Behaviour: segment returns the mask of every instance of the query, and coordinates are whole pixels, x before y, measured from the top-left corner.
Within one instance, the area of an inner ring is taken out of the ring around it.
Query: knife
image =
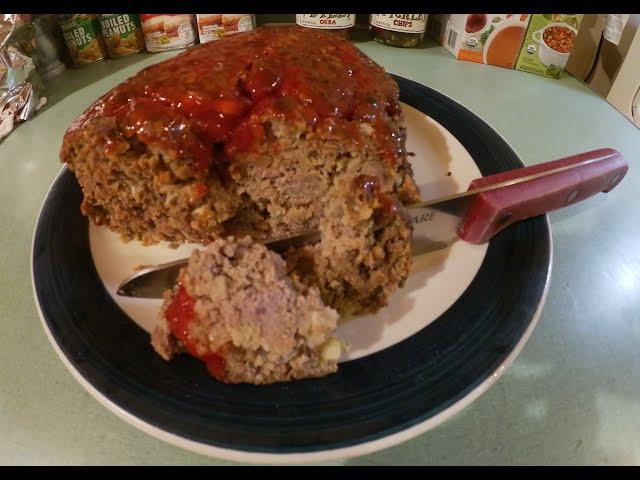
[[[627,162],[619,152],[609,147],[587,152],[553,161],[507,171],[479,178],[471,182],[466,191],[429,200],[407,206],[414,226],[413,242],[413,254],[417,256],[423,250],[431,250],[449,245],[458,238],[473,244],[486,243],[496,234],[511,224],[576,203],[600,192],[610,192],[622,179],[628,170]],[[188,258],[148,267],[138,271],[122,283],[117,290],[118,295],[141,298],[162,298],[163,292],[175,285],[180,269],[188,263]],[[271,239],[265,243],[270,249],[281,252],[320,239],[319,231],[306,231],[295,235]]]

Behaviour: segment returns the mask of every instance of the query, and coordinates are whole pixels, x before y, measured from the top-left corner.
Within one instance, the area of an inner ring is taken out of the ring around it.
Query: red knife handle
[[[628,165],[620,153],[613,149],[607,148],[583,153],[553,161],[482,177],[471,182],[469,190],[522,177],[593,159],[601,160],[515,185],[508,186],[477,194],[470,204],[466,216],[458,232],[459,237],[468,242],[478,244],[487,242],[497,233],[506,227],[516,222],[552,211],[580,201],[600,192],[608,192],[620,182],[628,170]]]

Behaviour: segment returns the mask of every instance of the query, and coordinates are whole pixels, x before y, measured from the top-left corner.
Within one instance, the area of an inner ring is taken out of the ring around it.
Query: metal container
[[[140,14],[146,47],[149,52],[158,52],[177,49],[181,49],[195,44],[197,40],[196,25],[196,19],[194,14]]]
[[[93,14],[71,14],[67,15],[58,15],[58,20],[63,33],[64,39],[73,61],[76,66],[82,66],[94,63],[105,58],[107,53],[101,33],[97,15]]]
[[[206,43],[210,41],[217,40],[230,35],[255,29],[255,16],[251,14],[196,14],[200,43]]]
[[[68,56],[61,30],[53,14],[39,16],[33,20],[35,42],[37,51],[36,62],[37,69],[43,79],[50,79],[60,74],[66,70],[66,64]]]
[[[120,58],[141,51],[144,47],[144,40],[139,18],[137,14],[100,14],[99,18],[102,32],[105,43],[111,58]]]

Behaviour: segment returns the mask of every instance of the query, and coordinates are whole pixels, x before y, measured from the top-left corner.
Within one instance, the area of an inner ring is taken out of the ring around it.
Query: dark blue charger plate
[[[149,335],[124,314],[106,291],[96,271],[90,249],[87,219],[80,212],[82,193],[73,173],[64,169],[56,179],[44,203],[34,234],[32,269],[35,296],[45,328],[56,350],[77,379],[99,400],[127,420],[150,433],[189,449],[238,460],[317,460],[364,453],[395,444],[430,428],[477,397],[522,347],[541,309],[550,276],[551,258],[550,228],[545,215],[510,226],[491,240],[484,261],[470,286],[443,315],[413,336],[380,352],[341,364],[339,372],[325,378],[266,386],[226,385],[211,379],[202,364],[186,355],[166,363],[150,348]],[[431,117],[454,135],[474,159],[483,176],[524,166],[514,151],[489,125],[455,101],[428,87],[394,75],[400,87],[401,100]]]

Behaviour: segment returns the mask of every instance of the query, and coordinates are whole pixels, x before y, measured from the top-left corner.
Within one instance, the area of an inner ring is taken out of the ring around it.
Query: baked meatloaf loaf
[[[405,150],[405,129],[397,84],[384,70],[347,41],[329,33],[297,27],[264,28],[201,45],[161,63],[145,68],[100,98],[70,126],[65,135],[60,157],[76,175],[84,194],[82,210],[94,223],[104,225],[128,239],[138,239],[148,245],[159,241],[207,243],[223,235],[248,234],[256,239],[287,234],[319,226],[323,197],[342,174],[374,176],[380,191],[403,203],[417,201],[418,195]]]
[[[186,267],[181,270],[178,283],[173,289],[166,292],[159,325],[152,334],[152,346],[167,361],[176,353],[186,352],[205,362],[211,374],[223,382],[262,384],[323,376],[335,372],[343,345],[333,335],[337,325],[338,313],[323,304],[316,286],[308,288],[287,276],[285,263],[282,258],[247,236],[238,239],[232,236],[215,240],[204,249],[193,252]]]

